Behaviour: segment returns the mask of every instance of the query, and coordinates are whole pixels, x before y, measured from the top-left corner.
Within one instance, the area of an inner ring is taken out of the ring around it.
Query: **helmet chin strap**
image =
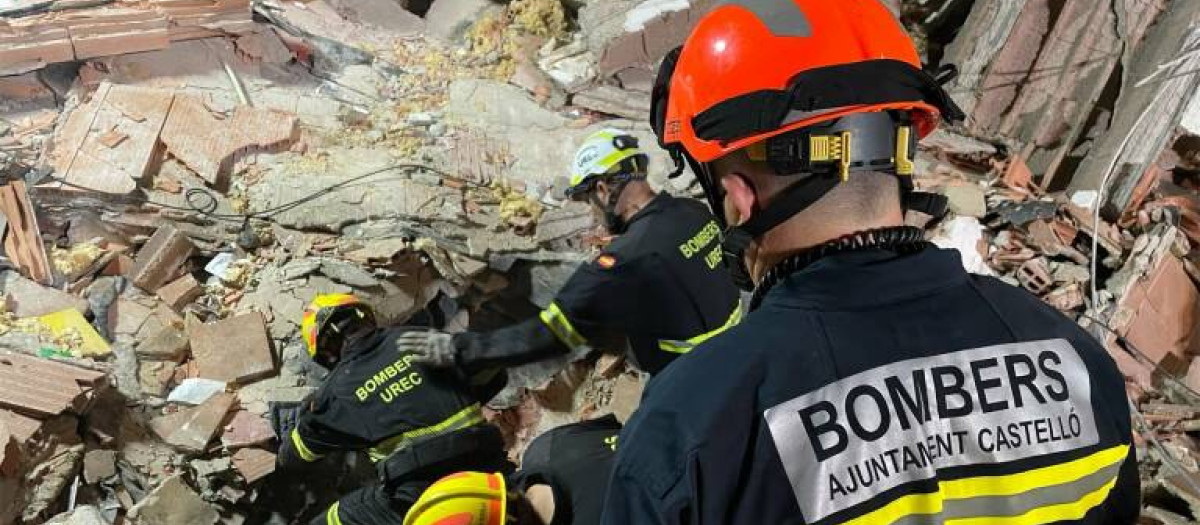
[[[837,174],[814,174],[789,187],[776,197],[771,205],[755,213],[744,223],[726,229],[722,243],[726,263],[737,286],[747,291],[762,289],[762,284],[756,286],[745,260],[745,254],[750,245],[768,232],[814,204],[842,181]],[[903,209],[918,211],[933,216],[936,221],[946,214],[947,200],[944,196],[914,191],[910,177],[900,177]],[[873,241],[880,238],[886,244],[896,242],[892,235],[879,236],[868,236],[868,242],[849,242],[846,248],[837,250],[872,248],[881,246]],[[903,242],[912,242],[913,231],[922,232],[919,228],[904,229]]]
[[[602,202],[594,192],[591,198],[591,202],[603,210],[605,225],[610,234],[617,235],[623,234],[626,230],[628,226],[625,220],[617,211],[617,207],[621,196],[627,186],[633,179],[631,178],[624,178],[611,187],[607,204]]]

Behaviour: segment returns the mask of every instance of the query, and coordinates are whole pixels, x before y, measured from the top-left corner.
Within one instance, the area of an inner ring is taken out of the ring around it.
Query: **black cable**
[[[390,171],[410,169],[427,171],[443,178],[467,184],[472,184],[466,180],[439,169],[424,164],[408,163],[390,165],[335,183],[304,197],[258,212],[247,214],[229,214],[215,213],[219,205],[219,200],[215,193],[205,188],[190,188],[183,194],[187,207],[146,200],[145,204],[165,209],[198,213],[211,219],[245,223],[252,219],[266,219],[298,207],[365,179]],[[68,187],[90,191],[96,190],[75,184],[53,175],[47,178]]]

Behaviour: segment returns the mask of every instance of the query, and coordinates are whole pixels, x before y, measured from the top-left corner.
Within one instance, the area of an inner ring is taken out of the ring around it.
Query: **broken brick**
[[[251,484],[273,473],[276,465],[276,454],[261,449],[245,448],[234,454],[232,458],[234,468],[240,473],[247,483]]]
[[[161,131],[160,139],[170,154],[212,185],[221,185],[237,161],[249,154],[261,151],[286,151],[298,138],[299,130],[297,117],[282,112],[245,106],[235,108],[231,117],[213,113],[198,96],[177,95]]]
[[[194,246],[188,237],[171,225],[165,225],[158,229],[138,254],[129,276],[133,284],[152,294],[176,276],[180,267],[193,253]]]
[[[161,287],[156,293],[169,307],[177,311],[182,309],[185,305],[192,302],[201,296],[203,290],[197,280],[190,274],[187,274],[174,281]]]
[[[265,444],[276,437],[273,429],[269,422],[261,416],[242,409],[237,412],[226,426],[221,438],[223,446],[229,449],[235,449]]]
[[[221,428],[226,415],[234,403],[235,397],[230,394],[217,394],[200,406],[183,409],[175,413],[158,417],[150,422],[151,429],[165,442],[175,447],[192,452],[203,452]]]
[[[194,360],[198,367],[199,377],[234,383],[244,383],[272,375],[275,369],[270,339],[262,315],[256,311],[209,324],[193,324],[188,327]]]
[[[1027,261],[1018,268],[1017,277],[1022,286],[1031,292],[1037,295],[1041,295],[1050,290],[1054,283],[1048,264],[1045,258],[1040,257]]]
[[[1138,282],[1122,299],[1121,308],[1134,313],[1125,333],[1126,339],[1161,366],[1167,366],[1179,373],[1185,373],[1191,362],[1191,356],[1200,352],[1200,294],[1183,267],[1181,260],[1168,255],[1144,280]]]

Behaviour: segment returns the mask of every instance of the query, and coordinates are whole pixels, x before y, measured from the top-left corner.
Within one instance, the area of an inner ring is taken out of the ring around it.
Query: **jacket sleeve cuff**
[[[318,454],[312,451],[302,438],[297,428],[292,430],[290,437],[292,448],[303,461],[310,463],[320,460],[324,454]]]

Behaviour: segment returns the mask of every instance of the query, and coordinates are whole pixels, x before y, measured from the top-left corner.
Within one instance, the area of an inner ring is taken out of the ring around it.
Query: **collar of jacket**
[[[901,255],[885,250],[863,250],[833,255],[819,260],[807,268],[784,279],[765,296],[760,309],[775,307],[829,310],[847,310],[866,309],[933,294],[943,289],[963,284],[968,277],[962,266],[960,252],[930,247],[915,254]]]
[[[365,332],[361,335],[354,337],[347,341],[343,351],[343,361],[348,361],[361,356],[369,354],[375,349],[380,347],[386,336],[388,330],[382,329],[373,329]]]
[[[654,197],[640,210],[631,217],[627,222],[627,230],[636,222],[656,213],[664,209],[673,197],[668,194],[664,191],[659,193]]]

